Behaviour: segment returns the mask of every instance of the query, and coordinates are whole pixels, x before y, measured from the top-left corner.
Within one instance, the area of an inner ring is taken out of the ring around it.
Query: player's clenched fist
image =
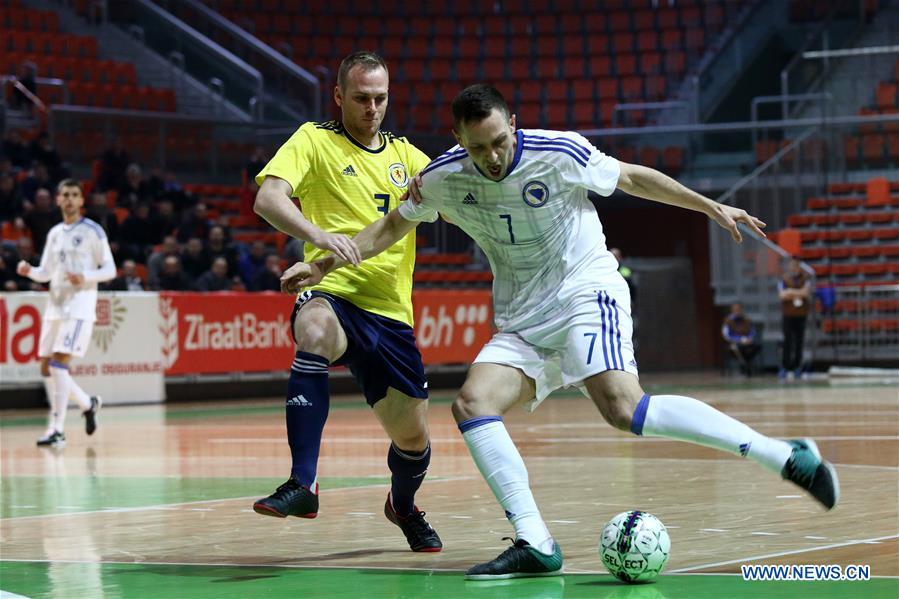
[[[28,276],[29,272],[30,272],[32,267],[29,263],[24,260],[20,260],[17,266],[16,270],[18,275],[23,276]]]

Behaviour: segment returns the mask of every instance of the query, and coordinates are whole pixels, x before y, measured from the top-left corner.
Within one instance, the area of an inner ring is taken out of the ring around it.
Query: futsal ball
[[[635,510],[618,514],[606,524],[602,532],[599,549],[601,560],[609,571],[618,579],[629,583],[652,581],[663,569],[669,557],[671,543],[666,527],[657,517],[646,512]]]

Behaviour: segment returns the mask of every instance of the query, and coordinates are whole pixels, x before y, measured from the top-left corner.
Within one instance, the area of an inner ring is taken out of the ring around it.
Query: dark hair
[[[79,180],[72,178],[66,178],[59,182],[56,189],[56,193],[58,194],[62,193],[62,189],[66,187],[74,187],[78,188],[82,195],[84,195],[84,190]]]
[[[502,94],[493,86],[486,84],[477,84],[468,87],[461,91],[452,102],[452,109],[455,129],[458,130],[460,125],[470,122],[478,122],[488,117],[494,109],[500,109],[505,115],[507,119],[510,115],[510,110]]]
[[[341,61],[338,72],[337,81],[338,86],[342,89],[346,87],[348,72],[355,66],[360,66],[366,71],[374,70],[378,68],[382,68],[386,71],[388,71],[386,63],[382,57],[376,53],[368,51],[359,51],[351,54],[346,57]]]

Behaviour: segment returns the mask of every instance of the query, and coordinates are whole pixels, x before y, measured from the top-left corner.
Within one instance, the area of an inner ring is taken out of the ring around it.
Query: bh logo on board
[[[456,338],[456,332],[461,329],[461,341],[464,346],[469,347],[475,342],[477,332],[475,327],[485,325],[489,317],[489,310],[487,304],[459,304],[453,309],[449,309],[443,304],[439,305],[435,314],[431,312],[432,306],[424,306],[421,313],[416,334],[418,340],[422,347],[448,347],[454,344]]]

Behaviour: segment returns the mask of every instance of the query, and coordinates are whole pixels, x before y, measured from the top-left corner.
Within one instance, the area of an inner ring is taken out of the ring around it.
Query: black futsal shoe
[[[298,483],[292,476],[288,481],[278,487],[276,491],[271,495],[254,503],[253,508],[256,513],[263,515],[282,518],[289,516],[311,519],[317,517],[319,504],[318,491],[318,483],[314,483],[314,491]]]
[[[36,443],[37,446],[50,446],[59,447],[65,445],[65,437],[64,433],[58,431],[54,431],[38,439]]]
[[[793,450],[781,473],[782,478],[789,480],[806,490],[829,511],[838,503],[840,494],[839,483],[835,469],[829,462],[823,460],[815,442],[811,439],[789,440],[788,442],[793,446]]]
[[[443,546],[442,542],[436,532],[424,518],[426,512],[419,510],[417,506],[413,506],[413,513],[407,516],[400,516],[394,511],[389,492],[384,511],[386,518],[399,527],[407,538],[410,548],[413,552],[440,552]]]
[[[91,396],[90,401],[91,405],[90,408],[82,413],[85,419],[85,431],[88,436],[92,435],[97,430],[97,414],[102,404],[102,399],[98,396]]]
[[[513,545],[491,561],[474,566],[467,571],[464,577],[468,580],[499,580],[512,578],[535,577],[557,576],[562,574],[563,558],[561,550],[558,544],[554,542],[552,555],[547,555],[542,553],[523,539],[514,540]]]

